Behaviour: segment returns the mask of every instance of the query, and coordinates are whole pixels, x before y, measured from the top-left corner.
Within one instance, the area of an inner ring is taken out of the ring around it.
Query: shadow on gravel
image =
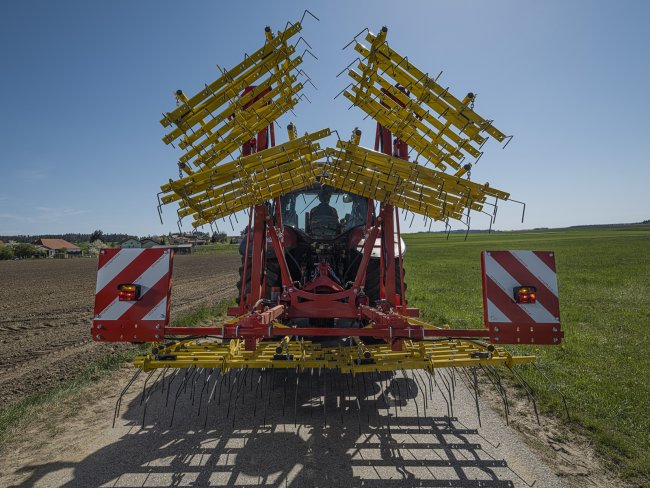
[[[374,487],[512,487],[512,475],[504,460],[496,459],[478,443],[488,441],[447,414],[447,406],[440,395],[435,396],[433,383],[426,376],[379,374],[360,375],[355,379],[329,372],[297,372],[277,369],[260,372],[246,370],[221,376],[216,372],[196,370],[155,373],[145,382],[141,376],[132,388],[140,390],[125,408],[115,427],[124,431],[119,440],[95,452],[78,463],[46,463],[21,469],[32,474],[20,486],[30,486],[51,479],[52,473],[67,468],[73,473],[63,487],[119,486],[138,487],[204,486],[335,487],[363,486]]]

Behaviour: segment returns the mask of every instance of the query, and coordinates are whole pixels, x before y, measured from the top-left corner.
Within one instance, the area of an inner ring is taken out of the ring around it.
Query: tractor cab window
[[[364,224],[367,216],[367,200],[363,197],[328,187],[319,187],[302,190],[285,195],[281,197],[282,216],[283,224],[293,227],[315,237],[322,238],[334,237],[351,229]]]

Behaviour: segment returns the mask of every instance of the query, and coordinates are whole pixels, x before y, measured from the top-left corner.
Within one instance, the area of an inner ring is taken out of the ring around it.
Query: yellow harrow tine
[[[509,199],[509,194],[492,188],[488,184],[482,185],[454,176],[358,146],[349,142],[340,141],[336,144],[340,151],[330,150],[331,161],[324,175],[324,180],[330,185],[409,210],[433,219],[441,220],[446,218],[461,219],[466,208],[479,211],[483,209],[483,204],[488,196],[504,200]]]
[[[274,90],[260,98],[245,110],[236,110],[233,118],[216,132],[194,146],[178,159],[182,163],[190,163],[197,167],[203,165],[212,166],[237,149],[245,142],[254,137],[262,129],[271,124],[280,116],[295,106],[298,100],[293,97],[303,88],[303,83],[297,83],[284,91],[278,99],[273,100],[273,96],[278,94],[281,90]],[[189,161],[195,156],[195,161]]]
[[[452,110],[456,120],[467,120],[502,143],[507,136],[492,125],[492,121],[484,119],[473,111],[468,105],[455,97],[433,79],[421,71],[405,58],[397,53],[385,43],[377,45],[375,59],[377,63],[375,70],[380,67],[398,83],[407,88],[415,97],[431,107],[436,112],[441,114],[445,111],[436,110],[440,106],[430,102],[443,102]],[[370,55],[370,51],[361,44],[357,43],[355,49],[366,58]],[[366,38],[370,43],[377,37],[369,33]],[[458,126],[460,130],[466,123]]]
[[[344,96],[417,152],[417,159],[421,156],[443,171],[449,167],[455,170],[455,176],[462,176],[471,169],[471,164],[462,164],[467,156],[478,159],[482,156],[481,148],[487,139],[483,133],[489,135],[502,142],[508,137],[492,125],[492,121],[483,118],[474,112],[475,95],[470,93],[462,101],[455,97],[433,79],[418,69],[407,59],[390,48],[386,41],[386,28],[377,35],[368,33],[365,39],[371,43],[369,48],[356,41],[355,49],[364,59],[355,66],[358,72],[353,69],[347,71],[353,82],[351,88],[343,91]]]
[[[160,123],[165,127],[178,121],[194,108],[206,99],[215,93],[219,92],[222,88],[236,79],[259,62],[266,58],[276,50],[282,46],[292,37],[302,30],[302,26],[300,22],[296,22],[284,31],[277,34],[276,36],[269,40],[267,35],[267,41],[264,46],[256,51],[232,69],[223,73],[223,75],[194,96],[171,112],[167,113]]]
[[[178,201],[180,206],[178,213],[180,218],[191,216],[194,220],[192,226],[197,227],[234,213],[311,184],[315,182],[319,166],[317,162],[328,154],[315,142],[331,134],[330,129],[323,129],[285,143],[215,167],[206,167],[193,174],[162,186],[163,195],[160,201],[164,204]]]

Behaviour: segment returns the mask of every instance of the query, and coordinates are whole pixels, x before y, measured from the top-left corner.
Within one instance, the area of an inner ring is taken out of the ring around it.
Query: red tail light
[[[532,286],[523,286],[519,287],[514,287],[514,299],[516,303],[536,303],[536,288]]]
[[[122,284],[118,285],[119,295],[119,301],[135,301],[139,300],[140,294],[140,286],[135,284]]]

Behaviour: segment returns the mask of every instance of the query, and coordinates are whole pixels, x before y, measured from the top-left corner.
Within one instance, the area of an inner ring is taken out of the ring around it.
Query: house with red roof
[[[33,244],[44,249],[48,256],[48,257],[63,256],[61,257],[74,256],[82,256],[82,250],[77,246],[69,242],[62,239],[37,239]]]

